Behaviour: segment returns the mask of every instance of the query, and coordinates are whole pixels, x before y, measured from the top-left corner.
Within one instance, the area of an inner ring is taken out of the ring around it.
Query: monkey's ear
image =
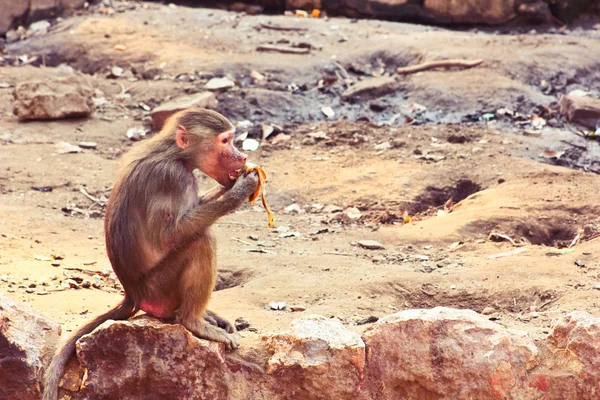
[[[179,125],[176,130],[176,142],[178,147],[183,150],[187,149],[189,146],[189,140],[187,136],[187,130],[184,126],[180,125]]]

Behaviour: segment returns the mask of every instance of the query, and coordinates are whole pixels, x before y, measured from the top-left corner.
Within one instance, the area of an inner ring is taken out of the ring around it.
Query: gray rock
[[[18,84],[13,93],[15,100],[13,107],[13,112],[21,121],[38,119],[47,120],[89,116],[94,110],[93,96],[94,91],[83,78],[74,75],[69,77],[26,82]]]
[[[369,99],[377,98],[392,93],[398,89],[399,84],[393,77],[377,77],[375,78],[370,78],[359,82],[348,88],[342,95],[343,100],[344,99],[354,98]]]

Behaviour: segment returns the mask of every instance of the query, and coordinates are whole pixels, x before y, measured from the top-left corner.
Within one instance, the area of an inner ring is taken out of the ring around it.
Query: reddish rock
[[[0,399],[38,400],[40,396],[43,371],[50,361],[59,339],[60,327],[56,322],[52,321],[38,313],[28,306],[14,302],[0,294]]]
[[[577,311],[569,314],[553,322],[553,328],[547,340],[549,353],[542,372],[532,374],[528,380],[528,385],[533,389],[537,389],[539,399],[542,395],[545,400],[588,400],[597,399],[600,392],[600,318],[596,318],[585,312]]]
[[[567,117],[569,121],[583,125],[591,129],[596,129],[600,122],[600,100],[589,96],[581,95],[572,92],[562,97],[561,102],[561,113]]]
[[[339,320],[326,318],[321,316],[312,315],[293,321],[290,331],[264,338],[267,342],[267,349],[274,354],[267,363],[267,373],[275,378],[277,383],[287,395],[281,398],[354,400],[359,390],[365,367],[365,346],[359,335],[346,329]]]
[[[18,116],[19,120],[52,119],[58,119],[74,117],[84,117],[89,115],[94,111],[93,96],[94,91],[83,78],[74,75],[69,77],[57,78],[41,81],[31,81],[18,84],[13,93],[15,100],[13,107],[13,113]]]
[[[162,129],[167,119],[176,112],[193,107],[214,109],[217,105],[217,101],[215,95],[211,92],[206,91],[193,95],[180,97],[160,105],[152,111],[151,115],[153,126],[156,130]]]
[[[367,372],[365,378],[365,388],[374,399],[495,399],[522,398],[524,382],[529,370],[536,366],[537,348],[525,333],[510,331],[469,310],[458,310],[439,307],[429,310],[409,310],[383,318],[371,327],[363,336],[367,349]]]
[[[81,393],[69,393],[73,398],[140,399],[245,399],[249,393],[265,392],[269,386],[260,381],[264,376],[261,365],[253,360],[240,356],[239,352],[225,353],[223,344],[198,339],[179,324],[166,324],[149,317],[144,316],[128,321],[108,321],[91,333],[80,339],[77,344],[77,355],[82,367],[88,370],[83,380]],[[266,398],[273,398],[266,391]]]

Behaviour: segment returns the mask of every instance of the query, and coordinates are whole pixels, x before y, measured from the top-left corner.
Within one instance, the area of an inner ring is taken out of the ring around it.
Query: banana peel
[[[263,206],[267,212],[268,216],[268,226],[273,229],[274,225],[274,214],[269,208],[266,199],[266,184],[267,176],[265,170],[261,167],[257,165],[251,163],[247,163],[244,169],[246,173],[249,173],[255,171],[257,172],[259,180],[258,186],[255,192],[249,196],[248,200],[253,207],[257,199],[260,195]]]

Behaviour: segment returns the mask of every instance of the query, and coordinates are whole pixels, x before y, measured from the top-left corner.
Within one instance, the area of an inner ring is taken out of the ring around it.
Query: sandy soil
[[[584,141],[555,111],[559,95],[577,87],[597,94],[600,57],[598,30],[519,34],[449,30],[377,21],[303,20],[280,16],[248,16],[221,11],[149,4],[109,16],[91,12],[64,20],[53,33],[8,45],[5,57],[9,64],[0,68],[0,82],[12,83],[63,74],[57,64],[67,64],[86,73],[89,81],[107,101],[90,119],[19,123],[12,114],[12,88],[0,90],[0,290],[61,322],[68,331],[117,303],[121,296],[103,247],[102,207],[82,194],[81,188],[94,197],[109,196],[119,157],[133,143],[124,135],[129,128],[149,125],[147,113],[139,104],[154,106],[171,97],[199,91],[208,77],[226,74],[238,81],[238,88],[218,95],[220,111],[235,121],[280,123],[291,140],[278,144],[263,143],[249,158],[269,171],[269,200],[276,213],[276,229],[267,228],[264,210],[248,206],[215,224],[223,290],[215,292],[210,308],[232,320],[244,316],[260,333],[287,328],[290,320],[308,312],[336,317],[351,326],[370,316],[379,317],[409,308],[445,306],[489,311],[489,317],[503,325],[529,331],[537,339],[547,333],[552,319],[576,309],[597,314],[600,240],[592,240],[600,225],[596,188],[600,185],[599,175],[548,164],[539,154],[545,149],[568,151],[583,145],[583,151],[562,163],[594,170],[598,144]],[[323,90],[316,87],[319,79],[341,73],[334,60],[349,70],[349,81],[393,72],[398,66],[438,58],[484,58],[483,67],[467,71],[432,71],[401,78],[398,92],[377,100],[385,105],[384,112],[373,111],[369,102],[345,103],[339,97],[346,84],[340,80]],[[309,56],[255,52],[257,44],[306,42],[313,46]],[[359,208],[363,215],[359,222],[319,211],[317,204]],[[541,106],[549,123],[538,138],[525,136],[530,116]],[[77,154],[55,154],[58,142],[97,141],[97,148]],[[70,277],[89,279],[104,272],[101,288],[65,289],[60,283]],[[525,121],[497,118],[485,124],[478,116],[503,107],[522,113]],[[128,69],[155,67],[166,62],[161,80],[136,80]],[[427,110],[411,114],[415,124],[383,123],[416,102]],[[277,300],[306,308],[303,312],[271,311],[267,304]],[[256,27],[268,23],[308,28],[302,32],[284,32]],[[584,240],[566,254],[555,254],[553,249],[568,246],[581,229]],[[369,251],[356,245],[360,240],[378,240],[386,249]],[[328,122],[319,109],[327,104],[334,108],[341,120]],[[22,54],[40,57],[31,65],[11,65]],[[108,78],[111,66],[126,67],[126,74],[118,79]],[[252,69],[267,75],[267,82],[255,83],[248,76]],[[508,235],[515,243],[488,240],[491,232]],[[315,131],[324,131],[329,139],[318,142],[306,138]],[[489,255],[523,249],[521,254],[492,259]],[[450,213],[440,212],[451,196],[456,203]],[[285,207],[298,203],[301,213],[284,213]],[[244,330],[241,335],[250,341],[257,335]],[[405,211],[414,218],[407,225],[402,220]],[[51,193],[31,189],[51,185]],[[127,46],[125,51],[114,50],[116,44]]]

